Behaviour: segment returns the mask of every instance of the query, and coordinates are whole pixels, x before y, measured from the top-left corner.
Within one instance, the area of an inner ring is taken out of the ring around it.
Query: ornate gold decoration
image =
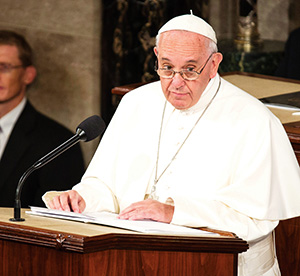
[[[239,0],[239,7],[238,26],[237,24],[238,29],[236,37],[234,41],[237,48],[244,51],[248,52],[255,48],[260,47],[262,44],[258,30],[257,4],[257,0]]]

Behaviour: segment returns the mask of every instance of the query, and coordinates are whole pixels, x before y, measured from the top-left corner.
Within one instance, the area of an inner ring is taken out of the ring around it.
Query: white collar
[[[176,110],[173,106],[173,111],[179,112],[179,114],[186,115],[191,115],[203,110],[210,102],[210,101],[215,94],[218,88],[219,84],[220,77],[218,73],[214,78],[210,80],[208,84],[200,97],[200,98],[197,103],[193,106],[187,109],[183,110]]]
[[[20,103],[12,110],[0,119],[0,123],[2,131],[5,137],[8,137],[10,134],[16,122],[24,108],[26,103],[27,99],[24,97]]]

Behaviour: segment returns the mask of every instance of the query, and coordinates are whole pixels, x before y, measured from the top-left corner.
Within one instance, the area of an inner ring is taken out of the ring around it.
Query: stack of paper
[[[25,212],[28,214],[41,216],[61,219],[70,220],[88,223],[91,223],[109,226],[125,229],[143,233],[151,233],[169,235],[177,235],[200,236],[219,236],[219,234],[204,231],[192,228],[170,224],[158,222],[150,220],[140,220],[136,221],[128,220],[122,220],[117,218],[117,214],[106,212],[82,213],[82,214],[71,212],[50,209],[38,207],[30,207],[31,211]]]

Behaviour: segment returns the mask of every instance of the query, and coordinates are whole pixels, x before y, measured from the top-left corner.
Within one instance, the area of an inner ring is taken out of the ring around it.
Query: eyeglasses
[[[7,63],[0,63],[0,73],[9,73],[14,69],[24,67],[23,65],[15,65],[15,66],[11,64]]]
[[[205,63],[201,70],[198,72],[193,70],[183,69],[179,71],[176,71],[171,69],[161,68],[157,68],[157,62],[156,60],[155,70],[160,77],[168,79],[172,79],[175,75],[177,73],[179,73],[184,80],[193,81],[191,80],[196,80],[202,72],[210,59],[214,53],[214,51],[208,58]]]

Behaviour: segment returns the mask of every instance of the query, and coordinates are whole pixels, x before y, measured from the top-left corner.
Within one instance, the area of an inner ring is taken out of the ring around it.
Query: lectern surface
[[[148,234],[141,234],[125,230],[97,225],[26,215],[22,209],[22,216],[26,221],[14,223],[9,221],[13,214],[13,208],[0,208],[0,275],[29,275],[33,276],[58,275],[82,276],[105,275],[119,276],[124,275],[166,275],[214,275],[218,276],[237,275],[237,256],[248,249],[248,244],[234,235],[206,237],[181,236]]]

